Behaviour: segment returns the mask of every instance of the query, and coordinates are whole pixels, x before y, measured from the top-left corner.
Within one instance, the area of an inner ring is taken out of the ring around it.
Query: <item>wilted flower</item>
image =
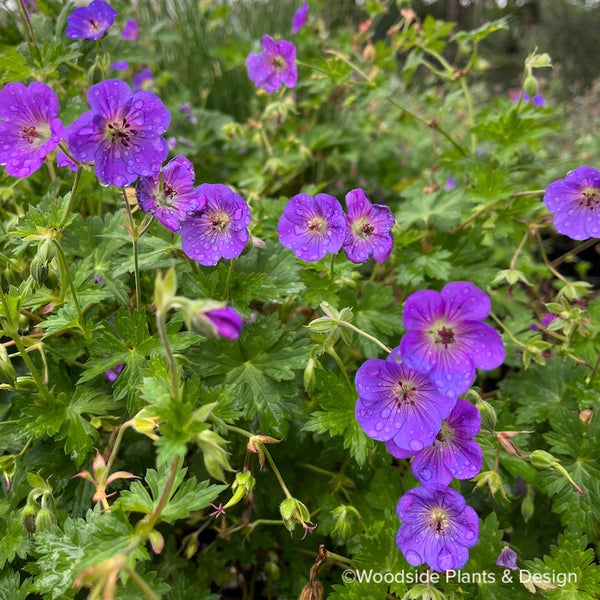
[[[264,35],[261,41],[262,54],[252,53],[247,57],[246,64],[249,78],[259,87],[270,93],[278,91],[282,84],[290,88],[295,87],[297,80],[297,68],[294,62],[296,58],[296,49],[293,43],[283,40],[276,42],[268,35]]]
[[[504,361],[504,347],[500,336],[493,328],[481,321],[490,313],[491,305],[488,295],[468,281],[448,283],[440,292],[424,290],[413,293],[407,299],[404,306],[403,321],[406,332],[400,343],[402,357],[406,365],[420,372],[429,374],[432,381],[442,393],[453,397],[466,391],[475,379],[475,368],[490,369],[498,367]]]
[[[98,177],[106,183],[121,186],[130,184],[139,176],[148,176],[158,172],[168,153],[168,146],[162,135],[166,130],[170,121],[170,114],[158,97],[149,91],[143,91],[132,94],[130,87],[123,81],[113,79],[101,82],[91,87],[87,94],[91,109],[79,117],[69,128],[68,143],[73,156],[82,162],[95,161],[95,170]]]
[[[137,21],[133,19],[129,19],[126,23],[121,35],[122,38],[127,39],[134,41],[138,41],[139,29]]]
[[[499,566],[514,570],[518,570],[519,568],[516,564],[517,557],[517,553],[513,550],[506,546],[503,549],[496,562],[496,565]]]
[[[468,560],[468,548],[476,544],[478,537],[478,518],[476,513],[471,507],[467,506],[463,497],[458,491],[440,485],[410,489],[400,500],[397,507],[397,513],[402,523],[397,535],[397,545],[402,551],[407,562],[412,566],[417,566],[425,562],[435,571],[443,571],[462,568]]]
[[[23,83],[8,83],[0,92],[0,164],[6,165],[6,172],[13,177],[27,177],[40,168],[47,154],[54,150],[59,143],[63,132],[63,124],[58,118],[59,106],[58,99],[50,87],[40,82],[33,82],[26,87]]]
[[[141,209],[152,214],[170,231],[176,231],[179,227],[182,220],[193,211],[202,209],[206,201],[194,185],[195,174],[193,164],[182,155],[178,155],[164,166],[160,174],[140,178],[136,184],[136,196]]]
[[[285,247],[292,249],[295,255],[299,258],[306,261],[315,261],[321,259],[328,253],[336,253],[340,248],[344,240],[346,225],[341,205],[336,198],[327,194],[317,194],[314,198],[307,194],[301,193],[292,197],[285,207],[277,228],[281,244]]]
[[[239,314],[231,307],[225,307],[223,308],[207,311],[204,315],[212,324],[216,328],[216,332],[218,336],[231,340],[234,340],[238,338],[241,332],[243,325],[243,321]]]
[[[346,225],[346,232],[343,247],[347,257],[352,263],[362,263],[367,261],[371,255],[379,263],[385,262],[391,253],[393,246],[393,237],[390,231],[396,221],[389,207],[377,204],[372,204],[362,189],[353,189],[345,197],[348,213],[345,217]]]
[[[526,102],[532,103],[534,106],[539,107],[543,106],[545,103],[544,97],[540,94],[534,94],[532,98],[527,92],[523,93],[519,91],[518,93],[511,94],[511,98],[512,102],[517,102],[522,96],[522,100]]]
[[[108,3],[102,0],[94,0],[86,7],[78,7],[68,16],[66,33],[69,38],[74,39],[84,39],[97,40],[101,38],[113,24],[117,15],[117,11],[111,7]]]
[[[544,202],[549,211],[554,213],[554,225],[557,231],[576,240],[582,240],[592,237],[598,237],[600,233],[600,171],[588,166],[581,166],[567,174],[566,178],[551,183],[546,190],[544,197]]]
[[[399,448],[392,439],[386,442],[386,447],[391,454],[398,458],[409,458],[414,455],[411,465],[412,472],[422,485],[428,485],[434,483],[448,485],[453,477],[460,479],[469,479],[478,473],[482,465],[482,451],[480,445],[472,439],[479,433],[481,422],[480,414],[476,407],[466,400],[458,399],[456,404],[450,415],[442,422],[441,429],[432,444],[415,453]]]
[[[304,27],[307,21],[308,17],[309,3],[305,1],[300,8],[294,13],[292,21],[292,34],[296,34],[302,27]]]
[[[178,233],[183,237],[182,248],[187,256],[206,266],[216,265],[221,257],[229,259],[235,258],[241,254],[249,238],[248,226],[250,222],[251,215],[247,204],[242,197],[235,193],[228,187],[222,184],[203,184],[196,188],[204,202],[203,209],[193,212],[183,220]]]
[[[455,398],[451,399],[441,394],[428,376],[418,372],[393,360],[369,359],[362,364],[355,376],[355,383],[359,396],[355,409],[356,419],[369,437],[379,441],[393,440],[396,447],[416,452],[431,444],[440,430],[442,420],[449,416],[455,402]]]

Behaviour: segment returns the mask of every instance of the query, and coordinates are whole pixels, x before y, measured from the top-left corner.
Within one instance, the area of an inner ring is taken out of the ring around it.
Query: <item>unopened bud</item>
[[[49,272],[48,265],[41,260],[39,256],[35,256],[32,261],[30,267],[30,274],[32,278],[38,285],[42,285],[46,280],[48,276]]]
[[[0,383],[7,384],[12,386],[15,382],[16,377],[16,373],[9,357],[6,349],[4,345],[0,344]]]
[[[537,93],[538,85],[536,78],[532,75],[528,75],[525,79],[523,85],[523,89],[531,98]]]
[[[37,514],[35,518],[35,527],[36,531],[43,531],[49,529],[55,522],[54,516],[48,508],[42,507]]]
[[[481,399],[476,402],[476,407],[479,411],[481,418],[481,427],[485,430],[494,433],[497,421],[497,417],[496,412],[492,406],[486,401]]]
[[[530,458],[531,462],[535,467],[540,468],[553,468],[557,462],[555,458],[549,453],[545,451],[541,450],[536,450],[531,453]]]

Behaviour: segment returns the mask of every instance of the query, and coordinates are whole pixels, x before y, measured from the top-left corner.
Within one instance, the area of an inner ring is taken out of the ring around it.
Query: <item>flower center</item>
[[[444,444],[451,441],[453,437],[453,430],[447,425],[446,421],[442,421],[442,423],[440,431],[437,435],[434,441],[434,444]]]
[[[595,188],[586,188],[581,192],[580,205],[588,209],[595,209],[600,204],[600,199],[599,190]]]
[[[442,534],[449,524],[449,520],[447,514],[442,508],[436,508],[431,511],[430,516],[431,522],[429,523],[429,527],[434,529],[435,532]]]
[[[454,334],[453,330],[444,326],[437,330],[437,336],[435,340],[435,344],[442,344],[446,348],[455,342]]]
[[[217,232],[222,232],[226,228],[230,221],[229,215],[224,212],[214,212],[209,215],[210,221],[210,227],[212,231]]]
[[[91,31],[96,32],[98,32],[100,29],[98,22],[95,20],[90,18],[89,20],[90,26]]]
[[[395,396],[397,405],[407,404],[414,405],[415,403],[415,395],[416,389],[415,385],[410,382],[401,381],[394,387],[393,392]]]
[[[374,226],[365,219],[359,219],[352,224],[352,229],[355,236],[356,237],[363,239],[369,238],[374,232]]]
[[[131,124],[127,120],[127,118],[123,118],[119,121],[115,121],[106,125],[106,132],[108,135],[108,139],[112,145],[117,144],[125,147],[129,146],[131,137],[137,135],[137,131],[133,129]]]
[[[307,227],[310,233],[315,234],[322,235],[326,228],[326,221],[322,217],[316,216],[307,222]]]
[[[284,60],[281,56],[272,56],[268,59],[271,65],[276,72],[280,72],[281,71],[285,68],[286,64]]]
[[[157,205],[161,207],[170,207],[174,206],[173,200],[177,195],[177,190],[167,183],[163,183],[162,192],[157,192],[155,200]]]
[[[33,126],[23,127],[21,131],[21,135],[22,139],[26,140],[28,144],[33,144],[37,138],[41,137],[40,136],[35,126],[31,125]]]

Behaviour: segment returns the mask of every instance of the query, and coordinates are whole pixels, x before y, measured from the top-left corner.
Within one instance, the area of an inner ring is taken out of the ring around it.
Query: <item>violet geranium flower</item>
[[[270,93],[278,91],[282,84],[290,88],[295,87],[297,80],[297,68],[294,62],[296,58],[296,48],[294,44],[285,40],[276,42],[268,35],[264,35],[261,41],[262,53],[252,53],[247,57],[246,64],[249,78],[259,87]]]
[[[121,34],[122,39],[127,39],[133,41],[137,41],[139,34],[139,29],[137,21],[133,19],[127,20],[124,28]]]
[[[150,213],[168,229],[172,231],[178,230],[182,220],[193,211],[200,210],[205,205],[205,199],[194,186],[194,169],[192,163],[182,155],[178,155],[165,165],[160,174],[140,178],[136,184],[136,196],[140,207],[146,212]]]
[[[472,438],[479,433],[481,422],[480,413],[474,405],[464,399],[458,399],[454,408],[449,416],[442,422],[441,429],[432,443],[415,454],[411,466],[412,472],[422,485],[428,485],[433,483],[448,485],[453,477],[460,479],[469,479],[474,476],[480,471],[482,464],[482,449]],[[386,447],[391,454],[398,458],[410,458],[414,453],[398,447],[392,439],[386,442]]]
[[[21,178],[29,176],[40,168],[47,154],[54,150],[59,143],[63,132],[63,124],[58,117],[59,107],[58,99],[52,89],[44,83],[34,82],[26,86],[21,82],[7,84],[0,92],[0,164],[6,165],[6,171],[9,175]]]
[[[441,394],[426,374],[419,373],[403,364],[399,364],[393,358],[388,360],[370,359],[364,362],[358,370],[355,377],[355,383],[359,396],[355,409],[356,420],[370,438],[380,441],[393,440],[396,447],[416,452],[431,444],[440,430],[442,420],[449,416],[456,400]]]
[[[323,193],[317,194],[314,198],[307,194],[301,193],[292,197],[285,207],[277,228],[280,242],[284,247],[292,249],[295,255],[300,259],[311,262],[321,259],[328,253],[335,254],[340,248],[344,241],[346,226],[342,208],[338,200],[332,196]]]
[[[214,327],[218,336],[231,340],[236,340],[242,331],[243,321],[240,315],[231,307],[225,307],[208,311],[204,315]]]
[[[507,546],[505,546],[501,552],[497,559],[496,564],[498,566],[504,567],[513,570],[520,570],[516,563],[518,557],[516,552]]]
[[[305,26],[308,18],[309,3],[306,0],[299,9],[294,13],[292,21],[292,34],[296,34],[301,28]]]
[[[354,263],[362,263],[367,261],[371,255],[378,262],[382,263],[386,261],[392,251],[393,243],[393,237],[390,231],[396,221],[389,207],[377,204],[372,204],[362,189],[353,189],[345,197],[348,213],[345,217],[346,225],[346,231],[343,245],[347,258]]]
[[[202,209],[191,213],[181,223],[178,233],[183,237],[182,248],[186,255],[205,266],[215,266],[221,258],[232,259],[240,255],[244,248],[249,238],[248,226],[251,218],[250,211],[247,204],[242,197],[235,193],[228,187],[222,184],[203,184],[196,188],[204,205]]]
[[[77,172],[77,166],[63,151],[59,149],[56,156],[57,164],[57,168],[68,167],[72,171]]]
[[[134,74],[133,79],[133,86],[134,92],[153,89],[155,86],[155,82],[154,77],[152,71],[148,68],[144,68]]]
[[[400,343],[401,355],[406,365],[422,373],[427,373],[440,392],[452,397],[464,392],[469,388],[475,378],[475,368],[494,369],[504,362],[504,347],[500,336],[496,330],[481,321],[489,314],[491,307],[490,299],[485,293],[470,282],[450,282],[440,292],[424,290],[413,293],[407,299],[404,306],[403,321],[406,332]]]
[[[130,86],[122,81],[113,79],[101,82],[91,87],[87,94],[91,109],[83,114],[69,127],[68,144],[73,156],[81,162],[95,161],[95,170],[97,177],[108,184],[123,186],[130,184],[139,176],[149,176],[157,173],[168,154],[168,146],[162,135],[166,130],[170,121],[170,114],[160,99],[153,92],[143,91],[132,94]]]
[[[554,226],[558,232],[576,240],[582,240],[600,235],[600,171],[588,166],[581,166],[567,174],[565,179],[555,181],[547,187],[544,197],[544,202],[548,210],[554,214]]]
[[[80,7],[75,9],[70,15],[67,20],[67,26],[66,33],[69,38],[74,39],[83,39],[98,40],[104,35],[113,24],[117,15],[117,11],[109,4],[102,0],[94,0],[86,7]]]
[[[412,566],[417,566],[425,562],[434,570],[443,572],[452,569],[458,569],[464,566],[468,559],[468,548],[476,544],[478,537],[478,518],[476,513],[471,507],[467,506],[463,497],[459,492],[444,486],[435,485],[410,489],[400,500],[397,506],[397,515],[403,521],[397,535],[397,545],[402,551],[407,562]]]

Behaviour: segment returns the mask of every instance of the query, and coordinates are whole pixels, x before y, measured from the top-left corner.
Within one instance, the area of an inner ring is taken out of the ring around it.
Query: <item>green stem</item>
[[[123,564],[123,569],[140,589],[144,594],[148,600],[160,600],[160,599],[138,573],[132,568],[128,564]]]
[[[350,565],[352,566],[354,564],[352,560],[339,554],[328,551],[328,559],[335,560],[335,561]]]
[[[335,264],[336,254],[332,253],[331,261],[330,266],[330,283],[334,283],[335,273]]]
[[[528,237],[529,237],[530,233],[528,230],[525,235],[523,237],[517,249],[514,254],[510,263],[509,269],[512,270],[515,268],[517,259],[521,252]]]
[[[223,296],[224,300],[227,301],[229,300],[229,294],[232,276],[233,275],[234,265],[236,260],[234,257],[230,262],[225,285]]]
[[[73,207],[76,192],[80,182],[82,169],[81,170],[81,166],[78,166],[74,179],[68,203],[61,218],[58,228],[59,230],[62,229],[68,219]]]
[[[38,43],[31,23],[27,9],[24,4],[23,0],[18,0],[18,4],[20,8],[23,15],[25,21],[26,27],[31,38],[31,40],[36,49],[40,50],[39,49]]]
[[[71,276],[66,257],[58,240],[53,240],[57,250],[57,256],[63,281],[63,287],[66,282],[70,288],[74,304],[78,313],[80,327],[83,327],[84,321],[83,313],[79,303],[77,293]],[[62,293],[64,297],[64,291]]]
[[[12,321],[10,309],[2,288],[0,286],[0,297],[7,320],[11,328],[4,331],[13,339],[14,343],[33,378],[40,392],[48,402],[52,403],[54,402],[54,398],[45,385],[43,379],[30,358],[24,346]]]
[[[125,430],[129,427],[131,422],[127,421],[121,425],[117,433],[114,444],[107,462],[105,470],[106,478],[109,475],[118,452]]]
[[[215,423],[228,430],[242,435],[246,437],[251,438],[255,435],[245,430],[240,428],[236,426],[230,425],[228,424],[220,418],[214,415],[211,415],[211,420]]]
[[[327,350],[328,354],[333,357],[345,378],[351,388],[354,388],[349,378],[346,368],[341,359],[333,347],[332,349]]]
[[[591,384],[600,365],[600,352],[591,373],[587,380],[588,385],[592,385]]]
[[[444,137],[464,156],[467,154],[464,148],[460,145],[442,128],[434,121],[429,121],[417,115],[400,104],[390,97],[385,97],[389,102],[401,110],[407,115],[426,126],[439,132]]]
[[[138,250],[138,244],[139,232],[134,220],[130,205],[127,197],[126,188],[122,186],[121,190],[127,212],[130,229],[130,235],[132,239],[132,244],[134,267],[134,273],[136,297],[136,307],[139,311],[140,305],[140,288],[139,273]]]
[[[474,112],[472,98],[465,79],[464,77],[460,77],[460,85],[464,95],[467,106],[467,110],[469,119],[469,124],[471,129],[475,126],[474,116]],[[475,134],[471,131],[470,137],[471,139],[471,150],[474,155],[477,149],[477,139]]]
[[[356,332],[360,335],[373,342],[383,349],[389,353],[393,350],[373,336],[365,332],[352,324],[342,320],[340,320],[337,324],[346,327]]]
[[[539,233],[539,231],[536,231],[536,237],[538,241],[543,260],[546,265],[552,274],[556,277],[566,285],[570,285],[570,282],[553,267],[548,258],[544,247],[543,242]]]
[[[174,400],[178,400],[179,395],[177,369],[176,363],[168,338],[168,333],[167,333],[165,317],[162,313],[157,312],[156,316],[158,332],[164,351],[170,374],[171,390],[172,396]]]
[[[293,498],[283,479],[269,451],[263,443],[263,450],[268,461],[271,466],[286,497],[287,498]]]
[[[180,457],[176,457],[172,462],[171,465],[166,483],[160,498],[156,507],[150,514],[146,516],[143,520],[147,526],[150,532],[159,518],[170,497],[172,489],[179,466]]]
[[[515,344],[523,348],[528,350],[529,348],[527,345],[519,341],[514,335],[501,321],[494,313],[490,313],[490,317],[496,322]]]

